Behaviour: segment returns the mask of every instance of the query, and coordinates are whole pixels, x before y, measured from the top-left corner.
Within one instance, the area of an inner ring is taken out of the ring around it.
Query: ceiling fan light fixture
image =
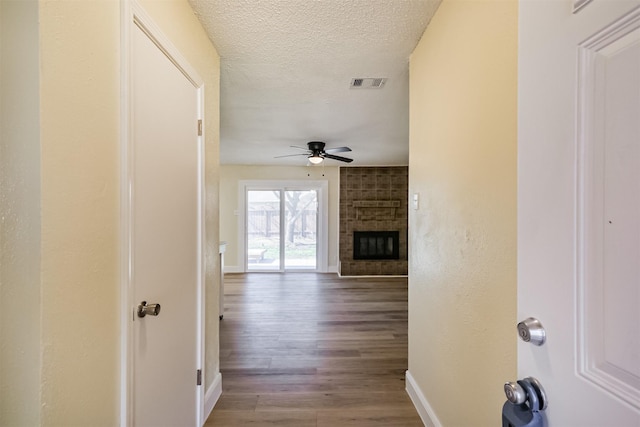
[[[309,162],[313,164],[319,164],[323,161],[323,157],[317,154],[313,154],[308,157]]]

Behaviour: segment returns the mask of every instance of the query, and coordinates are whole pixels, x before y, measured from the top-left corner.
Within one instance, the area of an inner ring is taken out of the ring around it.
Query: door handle
[[[543,411],[547,408],[548,402],[544,389],[538,380],[532,376],[516,382],[509,382],[504,385],[504,388],[507,400],[503,406],[502,413],[502,427],[547,427],[547,422]]]
[[[148,305],[146,301],[142,301],[138,306],[137,314],[141,319],[147,315],[154,316],[158,316],[160,312],[161,308],[161,304],[149,304]]]

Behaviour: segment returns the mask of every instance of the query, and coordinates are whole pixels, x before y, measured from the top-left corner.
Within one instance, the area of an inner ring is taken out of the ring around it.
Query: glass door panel
[[[281,207],[281,190],[247,190],[247,220],[246,229],[247,233],[246,258],[248,271],[281,270],[281,221],[280,217]]]
[[[284,190],[284,213],[285,221],[283,233],[284,245],[284,266],[286,270],[301,269],[317,269],[317,226],[318,194],[317,190]]]

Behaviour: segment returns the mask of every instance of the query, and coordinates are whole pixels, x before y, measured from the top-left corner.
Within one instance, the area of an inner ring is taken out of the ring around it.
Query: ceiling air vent
[[[352,78],[350,87],[354,89],[379,89],[383,88],[388,78]]]

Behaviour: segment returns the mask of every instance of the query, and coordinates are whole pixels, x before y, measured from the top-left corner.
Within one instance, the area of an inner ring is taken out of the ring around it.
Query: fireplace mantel
[[[378,220],[376,221],[387,220],[396,220],[397,210],[401,204],[400,200],[356,200],[352,202],[356,212],[356,219],[361,221]]]

